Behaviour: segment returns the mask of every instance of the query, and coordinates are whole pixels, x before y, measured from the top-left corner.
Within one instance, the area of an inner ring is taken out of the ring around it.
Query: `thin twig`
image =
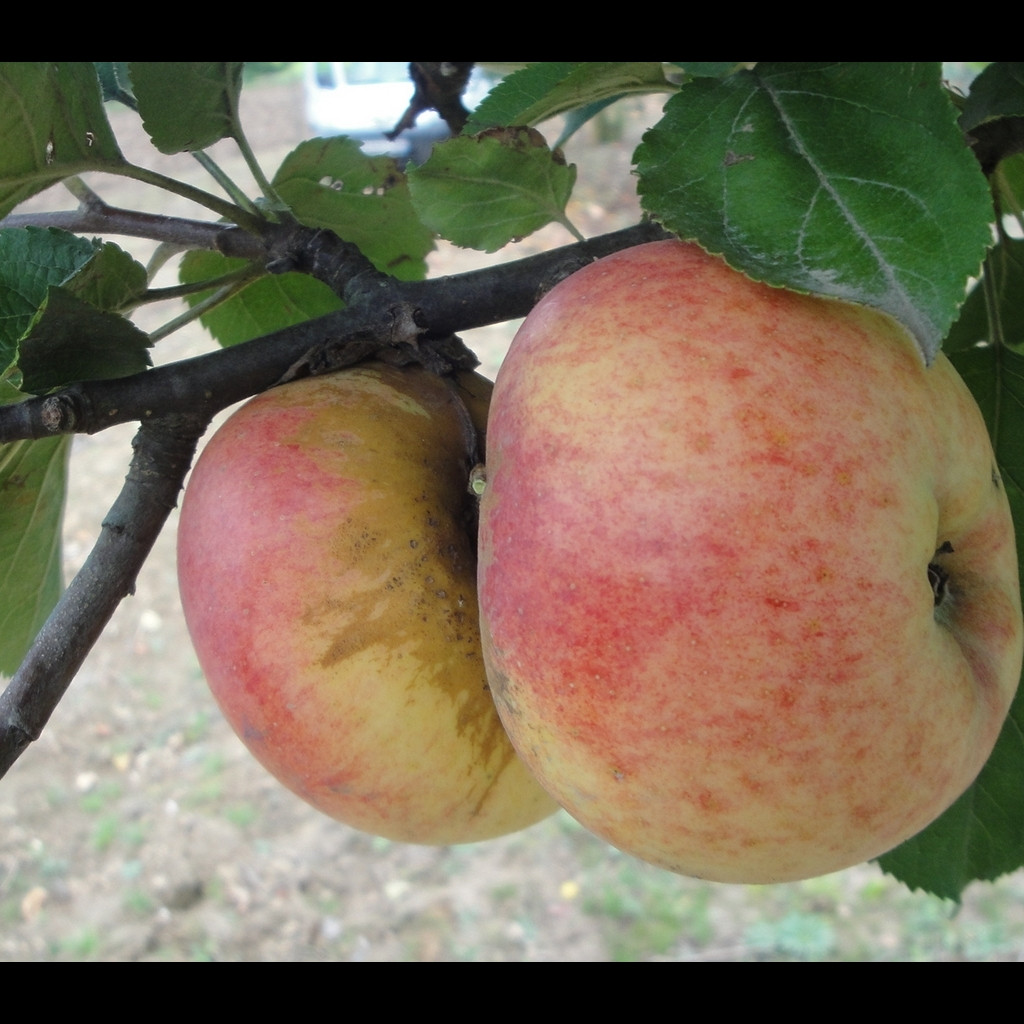
[[[282,330],[240,346],[220,350],[122,378],[77,383],[52,394],[0,408],[0,443],[18,439],[43,437],[66,433],[95,433],[115,424],[159,418],[181,412],[210,417],[220,410],[276,384],[296,362],[327,345],[364,337],[374,339],[367,352],[380,348],[382,344],[409,340],[392,338],[394,322],[401,319],[393,310],[344,310]]]
[[[10,215],[0,221],[0,229],[33,227],[44,228],[58,228],[72,233],[112,235],[143,238],[193,249],[205,249],[257,260],[265,255],[265,246],[261,239],[229,224],[166,216],[112,207],[98,200],[75,210]]]

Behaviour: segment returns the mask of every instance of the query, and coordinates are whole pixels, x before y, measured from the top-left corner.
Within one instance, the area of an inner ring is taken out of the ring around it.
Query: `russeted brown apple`
[[[931,823],[973,781],[993,747],[1021,674],[1022,621],[1013,525],[985,425],[972,396],[944,356],[927,367],[909,335],[891,319],[864,308],[757,284],[693,245],[668,240],[625,251],[594,263],[552,289],[524,322],[499,373],[491,408],[480,526],[480,588],[485,658],[499,712],[521,755],[551,794],[585,826],[624,850],[676,872],[729,882],[773,882],[823,874],[882,854]]]
[[[469,406],[482,433],[490,384],[478,375],[463,375],[459,386],[422,370],[369,365],[272,389],[246,404],[213,436],[194,469],[184,497],[178,535],[178,574],[185,617],[204,673],[225,715],[248,748],[280,781],[321,811],[361,830],[396,840],[438,844],[469,842],[523,828],[552,812],[556,806],[527,772],[505,735],[489,693],[481,657],[475,577],[476,555],[467,478],[476,447]]]

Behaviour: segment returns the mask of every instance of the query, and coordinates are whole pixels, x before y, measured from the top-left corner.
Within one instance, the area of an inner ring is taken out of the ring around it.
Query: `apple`
[[[479,582],[485,659],[498,710],[520,754],[550,793],[586,827],[627,852],[676,872],[723,882],[776,882],[827,873],[880,855],[928,825],[970,785],[993,747],[1020,677],[1023,634],[1013,524],[984,423],[967,388],[944,356],[927,367],[906,331],[876,311],[757,284],[693,245],[666,240],[598,260],[556,286],[525,320],[498,375],[491,408],[480,522]]]
[[[471,373],[457,387],[426,371],[371,365],[288,384],[262,394],[239,409],[211,439],[192,473],[183,502],[178,533],[178,575],[185,618],[202,668],[222,710],[246,746],[280,781],[320,810],[356,828],[394,840],[441,844],[475,841],[523,828],[557,809],[514,753],[494,709],[482,664],[475,583],[474,509],[466,487],[476,442],[467,404],[483,429],[490,383]]]

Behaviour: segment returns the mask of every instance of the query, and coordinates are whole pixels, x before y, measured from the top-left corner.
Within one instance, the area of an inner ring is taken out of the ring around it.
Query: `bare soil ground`
[[[121,607],[42,736],[0,785],[0,960],[472,961],[1018,959],[1024,956],[1024,881],[1019,875],[970,890],[962,909],[906,891],[869,865],[795,886],[718,886],[680,878],[639,863],[589,835],[563,813],[518,835],[476,846],[437,848],[397,845],[349,830],[309,809],[266,774],[229,730],[205,687],[182,620],[175,585],[173,519],[139,578],[136,596]],[[571,216],[587,235],[631,223],[637,216],[628,157],[653,108],[634,105],[624,115],[621,140],[598,145],[592,133],[573,145],[568,155],[585,167]],[[67,572],[72,574],[83,562],[128,465],[131,427],[76,441],[66,531]],[[247,99],[246,119],[268,171],[306,134],[299,88],[279,85],[255,89]],[[513,330],[506,326],[466,336],[493,375]],[[118,111],[112,116],[125,150],[142,163],[155,164],[134,116]],[[161,362],[200,351],[210,343],[196,330],[162,345]],[[495,259],[446,249],[434,261],[441,274]],[[127,205],[152,201],[144,188],[102,185],[106,198]],[[553,229],[499,258],[569,240]],[[55,208],[71,205],[58,195],[41,200]]]

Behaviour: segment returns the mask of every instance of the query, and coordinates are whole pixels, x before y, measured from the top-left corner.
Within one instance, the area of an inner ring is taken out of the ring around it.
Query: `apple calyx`
[[[934,604],[936,608],[941,605],[948,591],[949,573],[940,565],[934,561],[929,563],[927,571],[929,580],[934,596]],[[954,553],[954,549],[950,541],[946,541],[936,549],[935,555]]]

